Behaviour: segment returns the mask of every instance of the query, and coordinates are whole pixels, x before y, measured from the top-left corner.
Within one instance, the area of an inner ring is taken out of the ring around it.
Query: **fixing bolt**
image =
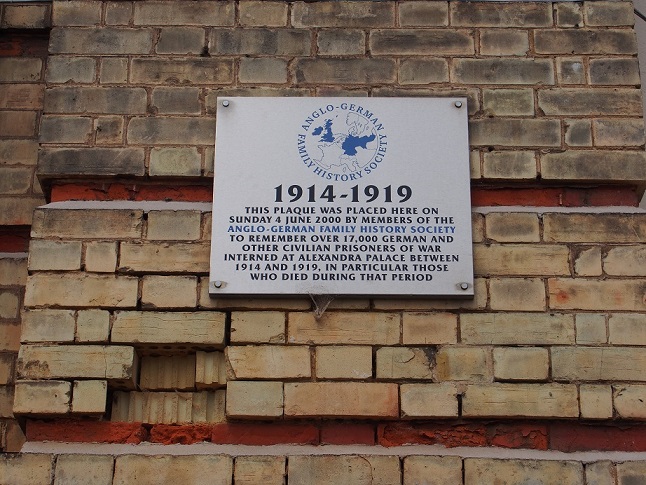
[[[467,283],[462,283],[461,282],[460,287],[463,290],[467,290],[469,288],[469,284]]]
[[[221,288],[222,286],[222,281],[218,281],[220,280],[214,282],[215,289],[216,288]]]
[[[223,100],[221,104],[222,104],[223,107],[228,107],[229,105],[230,104],[228,100]]]
[[[463,103],[460,101],[456,101],[454,104],[456,108],[461,108]]]

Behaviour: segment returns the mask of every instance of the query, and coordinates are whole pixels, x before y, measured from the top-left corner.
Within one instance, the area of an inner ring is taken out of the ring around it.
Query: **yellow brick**
[[[362,312],[358,313],[334,312],[325,312],[318,321],[312,313],[288,313],[288,343],[343,344],[377,344],[386,345],[399,343],[400,327],[400,318],[398,314],[390,313],[374,313]]]
[[[605,385],[597,385],[581,384],[579,389],[580,403],[580,417],[586,419],[611,419],[613,415],[613,404],[612,387]]]
[[[1,322],[0,325],[0,350],[17,352],[19,350],[20,344],[21,325],[18,323]]]
[[[494,245],[474,245],[474,270],[476,275],[516,275],[520,276],[531,275],[569,275],[569,251],[566,246],[546,245],[539,245],[498,244]]]
[[[527,311],[540,311],[544,310],[546,305],[545,288],[543,281],[537,278],[492,278],[490,281],[490,306],[492,310]]]
[[[526,344],[540,345],[549,344],[575,344],[574,318],[570,315],[561,314],[505,313],[485,313],[483,314],[462,314],[460,318],[461,338],[463,343],[470,344],[494,344],[503,345]]]
[[[206,309],[217,309],[224,310],[228,309],[237,310],[289,310],[293,311],[304,310],[309,310],[312,305],[310,297],[290,298],[247,298],[210,296],[208,288],[209,278],[201,278],[200,282],[199,297],[199,307]]]
[[[25,306],[35,307],[40,306],[89,307],[116,307],[121,308],[136,307],[137,303],[138,279],[134,277],[109,275],[99,275],[78,273],[48,274],[32,274],[27,283],[25,298]]]
[[[14,392],[14,386],[0,386],[0,418],[13,418]]]
[[[227,376],[231,379],[286,379],[311,377],[310,351],[308,346],[285,346],[265,345],[263,346],[228,346],[225,351],[229,371]]]
[[[436,357],[436,365],[435,374],[438,381],[449,381],[453,380],[464,381],[477,381],[490,380],[492,375],[489,351],[483,348],[463,347],[445,346],[438,351]]]
[[[71,397],[71,383],[66,381],[30,381],[17,381],[15,385],[14,406],[13,410],[16,415],[48,415],[65,414],[69,413]]]
[[[603,267],[606,274],[620,276],[646,276],[646,247],[642,246],[627,246],[612,248],[604,258]]]
[[[14,319],[19,316],[20,300],[18,295],[13,291],[0,291],[0,318],[7,319]]]
[[[385,456],[369,455],[365,456],[345,455],[336,456],[330,455],[309,456],[305,455],[289,456],[288,472],[289,482],[297,484],[342,484],[365,485],[376,485],[397,484],[401,483],[400,459],[396,456]]]
[[[433,379],[433,369],[435,357],[435,347],[420,348],[402,347],[383,347],[377,350],[376,357],[376,375],[377,379],[416,379],[429,380]]]
[[[642,419],[646,418],[646,385],[617,385],[613,387],[613,395],[614,407],[619,418],[632,419]]]
[[[226,413],[228,417],[235,418],[275,418],[283,416],[283,382],[259,381],[231,381],[227,383],[226,398]]]
[[[466,458],[464,462],[464,482],[470,484],[496,483],[496,485],[508,485],[524,483],[539,483],[543,485],[560,485],[565,483],[573,485],[584,485],[583,463],[572,461],[547,461],[525,460],[502,460],[479,458]]]
[[[322,382],[307,382],[305,383],[285,383],[285,415],[295,417],[333,417],[382,418],[399,416],[398,401],[398,385],[393,383]]]
[[[7,453],[17,453],[21,451],[23,446],[26,441],[26,437],[18,422],[14,420],[5,421],[5,429],[1,438],[3,450]],[[0,471],[1,475],[5,471]],[[12,455],[16,457],[20,455]]]
[[[62,270],[79,270],[81,267],[82,245],[80,241],[62,241],[40,240],[31,240],[29,250],[29,268],[31,271]]]
[[[366,379],[372,377],[372,348],[368,346],[321,346],[316,348],[316,377],[320,379]]]
[[[5,483],[13,485],[24,485],[47,484],[51,483],[51,478],[54,468],[54,456],[46,454],[17,454],[15,455],[6,455],[0,458],[0,475]]]
[[[95,242],[87,242],[85,246],[85,270],[89,272],[112,273],[115,271],[117,263],[117,242],[97,241]]]
[[[0,385],[4,386],[9,384],[13,382],[15,370],[14,368],[15,366],[16,355],[12,353],[0,353]]]
[[[107,209],[91,209],[83,206],[78,209],[56,209],[45,207],[47,208],[35,209],[32,228],[32,237],[36,238],[53,237],[64,239],[68,238],[89,239],[125,239],[141,237],[143,222],[143,210],[121,209],[117,210]]]
[[[339,299],[335,298],[330,301],[325,311],[338,310],[370,310],[370,299],[366,298],[345,298]]]
[[[203,243],[146,243],[142,244],[130,243],[121,243],[121,249],[119,271],[179,273],[209,273],[210,245]]]
[[[472,213],[472,242],[483,242],[485,235],[485,219],[484,214]]]
[[[599,276],[602,274],[601,255],[601,247],[593,247],[580,250],[574,257],[574,268],[576,276]]]
[[[231,343],[285,343],[285,315],[283,312],[261,311],[256,312],[231,312]]]
[[[569,242],[589,242],[628,243],[632,242],[639,243],[646,239],[646,214],[562,214],[555,213],[544,215],[544,241],[562,243]],[[585,227],[585,231],[580,230]]]
[[[403,384],[400,386],[401,402],[401,416],[404,418],[425,418],[448,417],[458,417],[458,411],[457,388],[455,384],[443,383],[439,384]]]
[[[136,341],[142,343],[188,343],[205,346],[220,346],[224,345],[225,321],[225,314],[217,312],[116,312],[111,335],[112,342],[128,343]]]
[[[157,357],[145,356],[141,358],[139,386],[143,390],[191,390],[195,388],[196,363],[196,355],[174,355],[172,356],[163,356]]]
[[[186,241],[199,240],[201,231],[201,212],[192,210],[184,210],[170,211],[165,210],[161,211],[150,211],[148,214],[148,222],[147,239],[152,240],[167,240],[178,241],[182,240]]]
[[[197,303],[197,278],[193,276],[173,276],[147,275],[142,278],[142,294],[141,299],[143,308],[195,308]]]
[[[109,312],[101,310],[79,310],[77,315],[76,330],[76,341],[81,342],[107,342],[109,338],[110,326],[110,316]]]
[[[424,344],[444,344],[457,342],[457,315],[448,313],[437,313],[423,312],[417,313],[405,312],[402,319],[403,333],[403,344],[407,345]]]
[[[142,414],[141,422],[152,424],[160,423],[163,424],[171,424],[190,423],[192,418],[192,393],[184,392],[151,392],[147,393],[143,393],[142,406],[141,410]],[[137,419],[128,419],[132,421]],[[139,412],[138,408],[135,412]]]
[[[71,412],[75,414],[96,414],[101,415],[105,413],[107,401],[107,381],[101,380],[87,380],[83,381],[73,381],[72,394]]]
[[[546,381],[549,375],[549,353],[547,349],[543,348],[495,348],[493,352],[494,376],[495,380],[507,380],[514,381],[518,380],[527,381]]]
[[[468,385],[463,396],[463,416],[468,417],[564,417],[579,417],[578,395],[576,385],[572,384],[514,384],[490,384]]]
[[[646,311],[646,280],[620,280],[614,279],[604,280],[582,279],[564,279],[557,278],[548,280],[550,307],[556,309],[573,309],[606,311],[611,310],[636,311]]]
[[[83,483],[91,483],[94,485],[111,485],[114,465],[114,458],[109,455],[87,455],[79,454],[77,455],[66,454],[57,456],[55,478],[54,485],[69,485]]]
[[[488,238],[498,242],[536,242],[540,241],[540,232],[538,215],[534,213],[521,213],[506,212],[502,213],[490,213],[485,215],[486,233]]]
[[[646,314],[642,313],[638,314],[614,313],[609,318],[609,343],[616,345],[646,345]]]
[[[632,482],[636,485],[646,476],[646,461],[639,461],[633,462],[627,461],[629,462],[616,463],[618,483],[628,485]]]
[[[197,351],[196,356],[195,385],[199,389],[217,388],[225,386],[227,381],[226,372],[226,360],[223,352],[207,352]]]
[[[646,355],[641,348],[631,347],[552,347],[552,377],[559,380],[602,381],[646,381],[646,375],[643,371],[646,367]]]
[[[141,485],[156,485],[161,483],[188,484],[204,483],[206,476],[212,483],[223,484],[230,483],[233,472],[233,459],[228,456],[208,454],[210,455],[190,455],[182,456],[160,455],[153,456],[137,455],[124,455],[116,457],[113,485],[130,485],[134,483]]]
[[[192,417],[191,422],[198,423],[220,423],[226,421],[225,408],[225,401],[226,391],[222,390],[216,391],[206,391],[193,393],[193,398]]]
[[[575,316],[576,328],[576,344],[602,344],[607,342],[605,316],[597,314],[578,314]]]
[[[70,342],[74,340],[75,324],[75,316],[73,311],[69,310],[31,310],[22,312],[22,334],[21,338],[23,342]]]
[[[282,485],[285,483],[286,471],[286,461],[284,456],[239,456],[235,458],[234,473],[234,480],[236,485],[254,485],[262,483],[264,485]]]
[[[0,285],[5,286],[9,286],[13,285],[18,286],[24,286],[27,278],[27,258],[12,254],[3,254],[0,258]]]
[[[614,464],[609,461],[598,461],[600,462],[588,463],[585,466],[585,475],[587,483],[591,485],[614,485],[616,473]]]
[[[373,308],[376,310],[399,310],[414,311],[437,310],[468,309],[470,310],[483,309],[487,306],[487,290],[485,278],[476,278],[474,281],[474,295],[473,299],[426,299],[422,298],[412,299],[400,298],[383,300],[377,299],[373,300]]]
[[[462,483],[462,459],[458,456],[408,456],[403,458],[403,485],[418,485],[426,483],[431,483],[434,485],[454,485]]]

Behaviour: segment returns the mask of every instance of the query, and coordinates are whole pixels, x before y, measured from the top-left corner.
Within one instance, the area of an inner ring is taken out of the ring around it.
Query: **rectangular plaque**
[[[313,294],[387,296],[473,296],[473,281],[467,104],[465,98],[231,98],[218,99],[210,281],[209,290],[212,295],[296,295]]]

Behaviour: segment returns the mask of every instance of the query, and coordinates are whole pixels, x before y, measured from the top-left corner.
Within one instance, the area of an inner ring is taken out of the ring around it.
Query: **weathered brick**
[[[288,342],[293,343],[336,344],[351,344],[358,345],[365,344],[390,345],[399,343],[400,325],[400,316],[395,313],[358,313],[344,312],[324,313],[318,321],[312,313],[298,313],[288,313]]]
[[[132,19],[133,7],[132,2],[108,2],[106,6],[105,19],[106,25],[128,25]]]
[[[554,347],[551,352],[552,360],[552,375],[554,379],[563,380],[580,380],[585,381],[616,380],[620,381],[624,380],[645,381],[646,377],[642,371],[646,362],[646,357],[638,348],[630,347],[612,347],[608,348],[590,347]]]
[[[93,134],[93,123],[90,117],[51,116],[50,116],[42,116],[39,138],[41,143],[89,143]]]
[[[0,285],[7,286],[24,286],[27,278],[27,258],[18,254],[10,254],[6,253],[0,256]]]
[[[375,55],[427,55],[431,53],[438,56],[443,55],[468,54],[474,54],[474,44],[473,37],[467,32],[458,30],[436,29],[423,30],[407,29],[389,29],[387,30],[376,30],[370,33],[369,45],[371,53]]]
[[[143,244],[127,243],[122,243],[119,271],[163,272],[174,273],[194,272],[207,273],[209,266],[210,248],[209,244],[169,243],[147,243]]]
[[[237,418],[273,418],[283,416],[283,382],[261,381],[231,381],[227,383],[226,413],[228,417]]]
[[[124,127],[124,118],[117,116],[102,116],[94,119],[94,130],[96,142],[97,145],[119,145],[123,143]]]
[[[288,6],[285,2],[271,1],[262,1],[252,0],[239,2],[239,19],[241,26],[258,27],[281,27],[287,25],[288,15]]]
[[[285,322],[285,314],[282,312],[266,311],[259,311],[255,312],[231,312],[231,334],[230,338],[232,343],[275,343],[273,344],[285,343],[286,339]]]
[[[226,369],[226,360],[223,352],[206,352],[196,351],[195,370],[195,384],[198,389],[202,389],[217,388],[225,386],[227,382]]]
[[[591,84],[614,85],[639,85],[640,81],[638,60],[635,58],[630,58],[626,59],[594,59],[590,60],[590,78]]]
[[[13,412],[14,394],[14,386],[0,386],[0,418],[14,418]]]
[[[40,197],[22,197],[18,198],[0,198],[0,225],[30,225],[32,222],[32,216],[36,207],[45,203],[44,198]]]
[[[491,244],[489,245],[474,245],[474,273],[479,275],[570,275],[568,246],[547,245]],[[497,280],[492,280],[491,289],[503,291],[504,282]],[[518,283],[526,286],[525,290],[536,289],[537,282],[521,281]],[[540,294],[531,291],[533,296],[540,300]]]
[[[545,287],[543,281],[537,278],[492,278],[489,283],[490,301],[491,310],[529,311],[540,311],[545,309],[546,300],[545,293]]]
[[[309,382],[305,383],[285,383],[284,389],[285,403],[285,416],[302,417],[350,417],[375,418],[398,417],[399,413],[398,404],[398,386],[394,383],[325,382],[324,382]]]
[[[402,343],[407,345],[426,344],[440,344],[457,343],[457,316],[450,313],[418,313],[404,312],[402,319]]]
[[[46,454],[27,453],[27,454],[4,455],[0,461],[0,474],[5,482],[14,485],[20,485],[47,484],[51,483],[51,479],[54,467],[54,456]]]
[[[633,9],[630,3],[606,1],[597,1],[599,2],[588,3],[584,4],[584,12],[586,25],[591,26],[632,26],[635,22],[635,17]]]
[[[110,313],[103,310],[79,310],[77,316],[75,340],[79,342],[107,342],[109,338],[110,324]]]
[[[142,343],[188,343],[206,346],[223,346],[224,340],[225,314],[216,312],[136,312],[116,312],[111,335],[112,342],[126,343],[135,341]]]
[[[42,60],[38,58],[22,57],[4,57],[0,59],[0,82],[30,82],[39,81],[41,78],[42,64]]]
[[[3,28],[34,29],[43,29],[51,26],[50,12],[51,10],[50,6],[45,4],[33,4],[31,5],[6,5],[4,8],[4,15],[1,24]]]
[[[585,466],[585,474],[586,480],[589,485],[612,485],[615,480],[616,472],[614,463],[607,461],[598,461],[600,462],[587,463]]]
[[[117,421],[172,424],[210,422],[222,422],[224,418],[224,391],[207,392],[207,391],[195,393],[174,391],[172,392],[115,392],[112,407],[112,420]],[[182,434],[181,430],[177,431]]]
[[[449,78],[448,65],[446,60],[442,59],[418,59],[415,58],[411,59],[405,59],[401,61],[399,71],[399,80],[400,84],[418,84],[439,83],[448,82]]]
[[[15,354],[11,353],[6,353],[2,352],[4,353],[0,353],[0,385],[3,386],[13,384],[15,373]]]
[[[20,323],[3,322],[0,326],[0,350],[17,352],[20,348],[21,328]]]
[[[644,143],[644,122],[640,119],[602,119],[598,120],[593,120],[593,125],[595,136],[595,145],[600,146],[642,146]]]
[[[135,117],[129,122],[127,135],[129,143],[144,144],[201,144],[203,145],[212,144],[215,131],[215,119],[201,118],[197,117],[193,118],[186,117],[164,118],[147,118]]]
[[[228,346],[225,351],[229,370],[228,375],[230,379],[289,379],[311,377],[311,368],[309,346],[279,346],[275,345],[255,346]]]
[[[146,112],[147,98],[145,89],[134,87],[55,87],[47,90],[45,96],[45,107],[49,113],[94,113],[117,114],[142,114]]]
[[[396,78],[396,66],[394,60],[388,59],[307,59],[297,59],[294,65],[296,80],[297,84],[324,84],[328,83],[367,84],[393,82]]]
[[[32,379],[81,378],[89,378],[125,381],[133,384],[137,374],[137,356],[133,347],[123,346],[80,345],[71,346],[51,345],[38,346],[23,345],[20,350],[18,358],[18,375],[23,378]]]
[[[31,240],[29,250],[29,270],[34,271],[59,270],[79,270],[81,267],[82,246],[80,241],[63,241],[41,240]]]
[[[561,146],[561,128],[559,120],[531,119],[516,119],[491,118],[474,120],[469,123],[471,144],[488,146],[493,145],[515,147],[538,146]]]
[[[172,355],[170,356],[161,356],[157,357],[145,356],[141,358],[139,384],[142,390],[191,390],[195,388],[196,370],[196,355]]]
[[[499,116],[530,116],[534,114],[534,94],[532,90],[528,89],[485,89],[483,92],[483,108],[489,114]]]
[[[131,63],[131,81],[137,83],[172,85],[177,84],[227,84],[233,81],[233,65],[232,60],[215,58],[188,58],[179,60],[158,58],[134,58]]]
[[[604,280],[555,278],[548,280],[550,307],[554,309],[573,309],[606,311],[611,310],[636,311],[646,311],[646,280]]]
[[[25,306],[61,306],[74,308],[87,306],[125,308],[130,307],[134,308],[137,304],[137,293],[138,281],[136,277],[74,273],[44,273],[33,275],[27,283],[25,298]]]
[[[32,166],[36,164],[38,156],[38,144],[37,140],[0,140],[0,163],[5,164],[22,164]]]
[[[66,381],[19,381],[15,384],[14,407],[14,413],[18,415],[46,415],[65,414],[69,413],[71,397],[71,383]]]
[[[234,475],[234,480],[237,485],[254,485],[260,483],[267,485],[283,485],[287,474],[285,457],[281,456],[239,456],[235,458]],[[248,2],[251,3],[261,3],[259,2]]]
[[[239,79],[241,83],[268,83],[281,84],[287,82],[288,75],[287,68],[287,61],[283,59],[263,58],[244,58],[240,60],[239,75]]]
[[[583,26],[583,9],[581,4],[572,2],[560,2],[555,4],[556,24],[561,27],[579,27]]]
[[[491,239],[498,242],[536,242],[540,241],[540,231],[538,215],[534,213],[520,213],[506,212],[504,213],[491,213],[485,215],[486,233],[487,238]],[[561,247],[557,246],[550,249],[553,257],[558,257]],[[522,249],[518,246],[512,246],[512,249]],[[564,270],[561,263],[559,272]],[[499,264],[501,259],[496,258]],[[564,263],[567,267],[567,258]],[[503,261],[507,258],[502,257]],[[517,261],[519,264],[523,261]]]
[[[201,173],[201,156],[196,148],[187,148],[155,148],[151,151],[149,173],[152,175],[165,176],[163,175],[174,176],[199,176]]]
[[[196,423],[204,422],[207,423],[221,423],[226,420],[225,411],[225,397],[226,393],[223,389],[218,391],[206,391],[193,393],[192,416],[191,422]]]
[[[599,276],[602,274],[601,253],[601,247],[593,247],[591,248],[582,248],[574,253],[574,268],[576,276]]]
[[[512,25],[527,27],[546,27],[552,25],[552,18],[550,5],[539,3],[523,3],[513,7],[514,9],[503,8],[499,5],[495,3],[491,4],[487,3],[457,3],[451,5],[451,21],[452,25],[479,27],[508,27]]]
[[[188,210],[172,211],[168,210],[160,211],[155,210],[148,213],[148,222],[147,239],[152,240],[196,240],[200,238],[201,213],[198,211]]]
[[[571,242],[638,243],[646,240],[646,214],[563,214],[553,213],[543,215],[544,227],[544,240],[550,242]],[[580,227],[585,227],[586,231],[581,231]]]
[[[435,356],[436,364],[435,374],[438,381],[490,381],[492,376],[489,351],[483,348],[445,346],[440,349]]]
[[[99,241],[94,241],[85,243],[85,255],[84,262],[86,271],[91,272],[112,273],[116,270],[117,256],[117,242]]]
[[[263,55],[286,56],[305,56],[310,54],[311,46],[311,35],[307,30],[285,29],[212,29],[210,39],[211,52],[220,55]]]
[[[570,315],[561,314],[521,313],[486,313],[482,314],[460,314],[460,331],[462,344],[476,344],[513,345],[517,344],[540,345],[556,344],[554,345],[575,344],[574,318]]]
[[[579,389],[580,401],[580,414],[583,419],[610,419],[613,415],[613,406],[612,387],[605,385],[595,385],[581,384]]]
[[[617,463],[616,467],[618,483],[625,485],[629,485],[632,481],[635,485],[646,476],[646,462],[640,461],[636,461],[632,462],[628,461],[623,463]]]
[[[354,27],[363,28],[390,27],[394,25],[395,16],[394,5],[386,2],[359,2],[343,3],[331,1],[324,1],[315,3],[299,2],[295,3],[292,10],[292,24],[296,27]]]
[[[37,119],[37,113],[34,111],[0,111],[0,131],[4,136],[11,137],[29,137],[34,136]]]
[[[19,296],[16,292],[12,291],[6,291],[2,290],[0,293],[0,318],[7,319],[14,319],[19,316],[20,300]]]
[[[114,465],[114,458],[110,455],[61,454],[57,458],[54,485],[72,485],[85,482],[97,485],[111,485]]]
[[[365,34],[362,30],[340,29],[320,31],[317,36],[318,53],[321,55],[342,55],[363,54],[365,51]]]
[[[619,418],[630,419],[642,419],[646,417],[646,385],[618,385],[613,387],[612,401],[614,402],[614,407],[617,412]]]
[[[366,379],[373,377],[372,366],[372,348],[368,346],[320,346],[316,348],[316,377],[320,379]]]
[[[63,26],[92,26],[100,24],[101,18],[101,4],[94,2],[70,0],[72,1],[59,2],[53,3],[52,14],[53,20],[53,24],[58,27]]]
[[[585,30],[567,29],[557,30],[545,29],[534,32],[535,49],[538,54],[594,55],[637,54],[637,43],[634,33],[629,30]]]
[[[101,64],[99,78],[101,84],[116,84],[127,83],[128,79],[128,59],[126,58],[111,57],[101,58]]]
[[[546,485],[557,485],[563,483],[575,485],[581,485],[585,483],[583,473],[583,463],[574,461],[547,461],[525,460],[500,460],[480,458],[465,458],[464,463],[464,477],[465,483],[492,483],[496,481],[501,485],[510,485],[516,483],[530,483],[534,481]]]
[[[107,381],[101,380],[85,380],[81,381],[74,381],[72,389],[71,412],[77,414],[102,415],[106,412],[107,394]]]
[[[33,169],[30,167],[0,167],[0,194],[13,194],[20,195],[29,192],[33,175]]]
[[[525,56],[529,49],[528,32],[523,30],[501,29],[483,30],[480,33],[480,54],[487,56]],[[506,62],[510,61],[506,58]]]
[[[233,25],[235,12],[233,3],[222,1],[197,1],[190,4],[178,4],[172,1],[163,1],[159,2],[135,3],[134,20],[134,25],[189,25],[212,26]]]
[[[624,116],[631,115],[641,115],[640,103],[642,98],[640,90],[636,89],[618,88],[613,89],[609,88],[582,89],[568,88],[552,88],[538,91],[538,104],[541,110],[547,115],[565,115],[569,116],[578,115],[620,115]]]
[[[140,148],[91,148],[43,148],[40,154],[38,169],[38,175],[46,177],[61,175],[81,174],[90,175],[144,175],[145,171],[144,158],[144,151]]]
[[[230,484],[233,471],[233,459],[229,456],[208,454],[210,455],[191,455],[181,456],[157,455],[153,457],[142,455],[121,455],[116,458],[114,474],[113,485],[126,485],[136,482],[142,485],[153,485],[163,481],[170,483],[182,483],[186,484],[203,483],[206,476],[211,483],[221,485]]]
[[[156,45],[155,49],[158,54],[199,54],[203,51],[205,44],[205,33],[204,29],[195,27],[169,27],[162,28],[159,40]]]
[[[40,84],[13,84],[3,85],[0,91],[0,109],[30,109],[37,110],[41,109],[44,95],[44,85]]]
[[[603,344],[608,342],[606,327],[605,315],[589,314],[575,314],[576,338],[576,344]]]
[[[346,455],[335,456],[331,455],[308,456],[304,455],[288,456],[289,464],[289,480],[295,483],[341,483],[361,485],[382,485],[400,483],[401,477],[399,456],[384,456],[370,455],[366,456]]]
[[[82,54],[86,55],[119,54],[129,55],[150,53],[153,42],[153,29],[140,29],[112,27],[86,28],[73,29],[61,27],[52,29],[50,36],[50,54]]]
[[[438,485],[452,485],[462,483],[462,459],[458,456],[413,456],[404,456],[403,463],[403,485],[414,485],[424,483],[432,477],[433,481]]]
[[[22,329],[21,342],[70,342],[74,341],[75,325],[75,316],[73,311],[69,310],[51,310],[38,310],[24,311],[22,314]]]
[[[402,26],[448,26],[448,4],[443,2],[425,1],[404,1],[398,5],[399,15],[399,24]]]
[[[524,381],[547,381],[549,374],[549,353],[547,349],[543,348],[494,348],[493,353],[494,377],[497,380]]]
[[[199,97],[200,93],[198,88],[172,88],[158,87],[153,90],[152,103],[153,108],[159,113],[166,114],[200,114],[201,110]]]
[[[586,74],[583,59],[579,57],[575,58],[559,58],[556,59],[557,63],[557,75],[558,79],[561,84],[585,84],[586,80]]]
[[[603,259],[603,266],[605,273],[609,275],[626,276],[646,276],[646,247],[642,246],[622,246],[616,247],[609,250]]]
[[[433,379],[433,372],[435,364],[435,347],[418,348],[410,347],[384,347],[377,350],[376,355],[376,375],[377,379],[412,379],[429,380]]]
[[[609,343],[616,345],[646,345],[646,314],[634,314],[616,313],[609,316]]]
[[[197,304],[197,277],[193,276],[189,276],[151,275],[147,275],[142,278],[142,289],[141,302],[143,308],[195,308]]]

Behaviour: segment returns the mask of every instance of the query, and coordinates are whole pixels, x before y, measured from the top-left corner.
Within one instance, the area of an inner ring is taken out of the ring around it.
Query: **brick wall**
[[[273,444],[279,443],[396,445],[412,443],[574,450],[591,449],[643,451],[646,325],[646,214],[636,208],[646,181],[643,125],[632,8],[630,2],[438,2],[434,1],[290,2],[275,1],[119,2],[54,0],[52,29],[45,72],[44,110],[40,118],[38,175],[51,203],[34,211],[13,412],[26,420],[27,440]],[[207,295],[216,99],[229,96],[467,96],[469,107],[476,295],[472,300],[336,298],[318,319],[308,298],[212,298]],[[459,460],[454,469],[486,482],[486,465]],[[398,474],[408,461],[389,463]],[[572,473],[583,477],[580,463]]]

